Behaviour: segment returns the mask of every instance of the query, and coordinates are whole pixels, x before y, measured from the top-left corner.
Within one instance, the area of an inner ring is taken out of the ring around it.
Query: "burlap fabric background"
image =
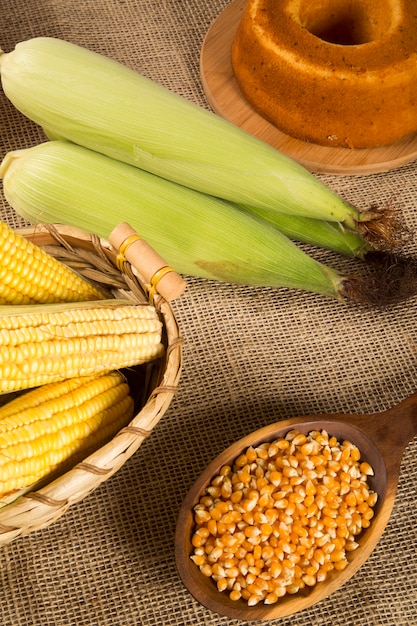
[[[175,569],[173,540],[177,513],[185,493],[208,462],[226,446],[253,429],[287,417],[318,412],[371,412],[387,409],[416,391],[417,335],[414,300],[381,312],[348,307],[324,298],[289,290],[238,287],[188,278],[188,290],[174,308],[186,341],[183,375],[179,393],[159,425],[130,461],[113,477],[49,528],[19,539],[0,551],[0,613],[2,626],[94,626],[229,625],[239,623],[211,613],[195,601],[184,588]],[[116,58],[202,106],[207,106],[199,78],[199,51],[209,25],[226,5],[228,0],[3,0],[0,18],[0,46],[8,52],[18,41],[38,35],[56,35]],[[346,585],[328,599],[292,617],[272,622],[284,626],[408,626],[417,623],[417,571],[416,440],[406,449],[397,499],[389,525],[370,559]],[[389,173],[364,177],[322,177],[325,182],[360,207],[395,199],[411,227],[417,228],[416,194],[417,163]],[[41,132],[16,113],[0,91],[0,153],[43,140]],[[16,226],[21,223],[1,199],[1,218]],[[328,254],[313,252],[337,266],[347,263]]]

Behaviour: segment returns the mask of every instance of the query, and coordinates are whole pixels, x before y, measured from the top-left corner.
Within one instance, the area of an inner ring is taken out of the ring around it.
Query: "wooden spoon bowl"
[[[212,461],[190,489],[183,502],[178,516],[175,539],[175,555],[178,572],[185,586],[196,599],[208,609],[230,618],[244,620],[268,620],[291,615],[320,601],[341,587],[365,562],[381,537],[390,517],[396,494],[402,458],[406,446],[417,434],[417,392],[398,405],[382,413],[359,415],[333,414],[292,418],[261,428],[231,445]],[[340,441],[347,439],[359,448],[363,460],[368,462],[374,470],[374,476],[369,477],[370,488],[378,493],[378,499],[371,525],[356,538],[359,548],[350,554],[348,566],[342,571],[332,571],[325,581],[308,588],[306,587],[294,595],[286,595],[273,605],[258,604],[250,607],[244,599],[232,601],[225,592],[219,592],[213,580],[204,576],[190,558],[193,550],[191,540],[194,525],[193,508],[213,478],[224,464],[230,464],[249,446],[255,446],[284,436],[291,428],[307,435],[312,430],[325,430]]]

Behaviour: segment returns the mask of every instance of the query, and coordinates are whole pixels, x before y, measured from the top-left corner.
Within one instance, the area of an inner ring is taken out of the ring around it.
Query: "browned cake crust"
[[[246,99],[262,116],[288,135],[321,145],[357,148],[369,148],[392,143],[417,130],[417,0],[270,0],[248,0],[232,46],[232,65],[236,79]]]

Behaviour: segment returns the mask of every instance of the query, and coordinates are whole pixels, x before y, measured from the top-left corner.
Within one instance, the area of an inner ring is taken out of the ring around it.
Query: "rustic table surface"
[[[195,601],[179,579],[174,560],[174,534],[178,512],[187,491],[206,465],[227,446],[254,429],[288,417],[326,412],[368,413],[386,410],[416,391],[417,333],[414,298],[382,311],[351,306],[312,294],[286,289],[252,288],[187,277],[187,291],[173,306],[185,341],[181,386],[165,416],[131,459],[115,475],[49,527],[17,539],[0,549],[0,613],[2,626],[93,626],[228,625],[244,623],[213,613]],[[209,27],[226,6],[228,0],[9,0],[1,10],[0,47],[7,52],[22,40],[41,35],[61,37],[117,59],[202,107],[209,108],[200,78],[200,50]],[[416,441],[412,440],[405,451],[396,501],[387,529],[367,562],[341,589],[311,608],[272,622],[284,626],[407,626],[417,623],[417,574]],[[356,176],[319,175],[326,184],[360,207],[395,202],[411,229],[417,228],[417,164],[412,162],[387,172]],[[0,91],[0,154],[44,140],[41,130],[20,115]],[[0,217],[15,227],[24,224],[0,195]],[[310,252],[339,268],[348,261],[314,249]],[[415,252],[415,242],[409,242],[410,252]]]

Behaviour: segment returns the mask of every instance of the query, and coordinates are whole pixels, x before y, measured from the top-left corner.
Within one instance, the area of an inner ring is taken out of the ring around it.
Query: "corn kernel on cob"
[[[80,452],[88,451],[105,441],[130,420],[133,414],[134,402],[130,394],[128,385],[121,373],[115,371],[99,376],[74,378],[40,387],[12,400],[0,408],[0,499],[9,498],[11,494],[32,485],[52,472],[76,453],[79,459]]]
[[[136,306],[121,300],[105,300],[95,303],[50,304],[39,307],[35,305],[3,307],[0,311],[0,392],[9,392],[33,387],[74,377],[100,373],[149,361],[160,357],[165,350],[161,342],[162,324],[154,308],[149,305]]]
[[[0,221],[0,304],[26,304],[99,300],[105,298],[97,289],[72,270],[46,252],[41,248],[14,230],[5,223]]]

